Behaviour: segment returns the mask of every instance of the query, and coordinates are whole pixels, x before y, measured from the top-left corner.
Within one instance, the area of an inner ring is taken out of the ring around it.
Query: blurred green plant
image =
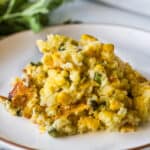
[[[43,26],[49,25],[48,24],[48,14],[61,5],[65,2],[70,0],[67,0],[25,0],[0,0],[0,35],[7,35],[12,33],[17,32],[28,29],[32,29],[35,32],[37,32],[41,30]]]

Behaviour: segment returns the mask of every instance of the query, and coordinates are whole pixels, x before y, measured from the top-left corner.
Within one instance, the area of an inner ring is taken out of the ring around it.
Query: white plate
[[[123,60],[127,61],[132,64],[135,68],[143,73],[146,77],[150,78],[150,34],[140,30],[117,26],[111,25],[69,25],[65,26],[60,26],[52,27],[45,29],[42,33],[38,34],[34,34],[30,31],[19,33],[15,35],[9,37],[0,41],[0,95],[7,95],[10,88],[10,78],[17,75],[21,75],[21,70],[25,64],[31,61],[37,60],[41,57],[35,45],[36,38],[37,39],[45,38],[47,34],[55,33],[68,35],[73,37],[79,39],[80,35],[84,33],[92,34],[100,39],[104,42],[110,42],[115,44],[117,53]],[[118,133],[113,132],[113,133],[100,132],[74,136],[69,137],[65,138],[52,138],[47,134],[43,134],[39,133],[38,127],[27,120],[22,118],[14,117],[7,113],[5,109],[0,105],[0,136],[15,143],[16,143],[30,147],[47,150],[56,150],[60,149],[65,150],[80,150],[84,149],[88,150],[111,149],[123,149],[137,146],[149,143],[150,141],[150,126],[147,125],[134,133],[128,133],[124,134]]]

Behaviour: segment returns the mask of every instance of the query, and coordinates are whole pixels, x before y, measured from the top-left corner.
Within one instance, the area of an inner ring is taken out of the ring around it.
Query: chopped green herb
[[[105,106],[106,105],[106,101],[103,101],[98,104],[101,106]]]
[[[16,112],[16,116],[21,116],[22,114],[21,113],[21,109],[18,109]]]
[[[64,136],[60,134],[55,128],[51,127],[48,131],[48,134],[54,137],[57,137]]]
[[[48,134],[54,137],[57,137],[58,135],[58,133],[56,129],[55,128],[51,128],[50,130],[49,128]]]
[[[78,46],[78,42],[74,40],[72,40],[71,43],[72,44],[76,46]]]
[[[90,103],[89,103],[93,110],[96,110],[97,109],[99,105],[98,104],[95,100],[91,100]]]
[[[34,66],[39,66],[43,64],[40,62],[34,63],[36,62],[30,62],[30,64]]]
[[[129,96],[132,100],[133,98],[133,96],[131,91],[128,91],[128,98]]]
[[[58,49],[60,51],[64,51],[65,49],[64,43],[60,44],[60,45]]]
[[[102,79],[102,75],[100,73],[96,72],[94,76],[94,80],[98,83],[101,84]]]

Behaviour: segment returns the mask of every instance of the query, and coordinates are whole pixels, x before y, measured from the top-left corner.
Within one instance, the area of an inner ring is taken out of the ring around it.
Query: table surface
[[[150,31],[150,16],[135,13],[131,11],[127,11],[124,9],[118,8],[114,6],[108,5],[103,2],[100,2],[100,0],[74,0],[73,2],[65,4],[65,5],[59,8],[51,14],[51,22],[54,24],[58,24],[64,22],[64,21],[69,19],[74,20],[78,20],[83,22],[84,23],[97,23],[95,24],[101,23],[114,24],[121,25],[138,28],[141,29],[148,31]]]
[[[53,12],[50,16],[50,22],[53,24],[60,24],[67,20],[77,21],[81,21],[84,23],[93,23],[100,24],[98,23],[109,24],[115,24],[120,25],[137,28],[147,31],[150,31],[150,17],[128,11],[123,10],[125,9],[118,8],[114,6],[108,5],[102,2],[94,0],[74,0],[73,2],[67,3]],[[0,150],[9,150],[11,149],[5,146],[7,145],[4,145],[0,144]]]

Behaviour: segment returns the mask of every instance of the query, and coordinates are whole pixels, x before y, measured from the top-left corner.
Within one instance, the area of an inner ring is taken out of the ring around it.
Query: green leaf
[[[95,72],[94,76],[94,80],[98,83],[101,84],[102,80],[102,75],[100,73],[96,72]]]
[[[6,11],[8,6],[8,0],[0,0],[0,16],[5,14]]]
[[[8,1],[9,0],[0,0],[0,5],[5,5]]]
[[[0,0],[0,35],[4,35],[20,31],[22,30],[31,29],[35,32],[39,32],[42,28],[44,26],[48,25],[48,15],[51,11],[55,9],[59,6],[63,4],[66,0],[23,0]]]
[[[28,17],[29,27],[35,32],[37,32],[41,30],[42,28],[42,24],[41,24],[39,16],[30,16],[32,17]]]
[[[11,0],[9,3],[6,13],[7,14],[11,13],[11,11],[12,11],[15,4],[16,0]]]

